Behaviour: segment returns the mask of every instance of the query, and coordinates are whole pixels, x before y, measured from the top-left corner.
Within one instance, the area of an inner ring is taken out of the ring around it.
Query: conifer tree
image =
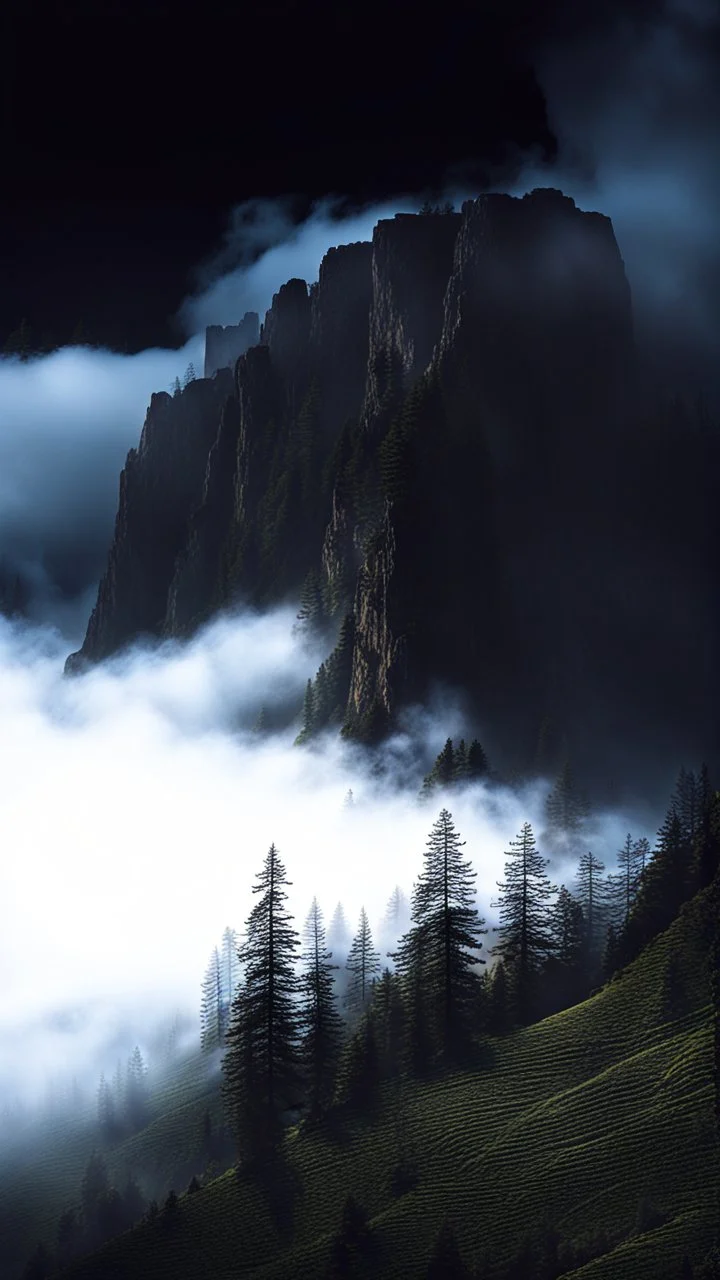
[[[443,809],[432,829],[426,845],[423,869],[413,890],[411,928],[401,940],[395,956],[400,974],[407,977],[414,968],[421,976],[422,992],[437,1053],[445,1060],[452,1061],[466,1052],[476,1019],[480,998],[479,978],[474,966],[485,961],[478,956],[486,929],[475,905],[474,872],[471,864],[460,852],[465,842],[461,841],[448,810]]]
[[[285,905],[287,876],[274,843],[270,848],[252,893],[260,895],[246,923],[245,940],[238,954],[244,969],[244,983],[235,997],[223,1063],[224,1077],[223,1093],[231,1127],[237,1138],[243,1159],[262,1161],[272,1159],[282,1132],[282,1113],[297,1102],[300,1091],[300,1015],[297,1002],[298,978],[295,969],[295,952],[300,943]]]
[[[720,863],[720,793],[712,789],[707,767],[704,763],[700,772],[698,784],[699,819],[694,851],[692,873],[693,884],[698,889],[705,888],[711,883]]]
[[[196,380],[196,374],[193,363],[191,361],[188,365],[183,378],[183,388],[188,386],[190,382]]]
[[[296,744],[300,744],[308,739],[314,731],[316,722],[315,717],[315,700],[312,679],[308,679],[306,686],[303,709],[303,726],[296,740]]]
[[[347,792],[343,802],[343,809],[348,810],[354,808],[355,803],[352,789],[348,789],[348,792]]]
[[[518,1020],[522,1023],[530,1021],[536,1009],[538,975],[545,960],[552,951],[552,941],[548,925],[546,903],[552,895],[552,887],[545,870],[548,862],[536,849],[531,823],[525,823],[517,838],[511,842],[507,857],[505,881],[498,883],[500,918],[498,933],[499,940],[492,952],[502,958],[511,986],[512,999]]]
[[[364,906],[360,914],[358,930],[352,942],[345,967],[350,975],[346,997],[346,1006],[352,1017],[357,1017],[366,1009],[370,999],[373,980],[380,971],[380,956],[374,948],[372,934]]]
[[[609,877],[608,884],[612,921],[617,929],[625,926],[638,890],[641,872],[640,862],[641,854],[638,842],[633,842],[629,832],[625,842],[618,854],[618,874]]]
[[[301,1054],[308,1080],[309,1116],[314,1119],[324,1112],[332,1097],[343,1032],[342,1022],[336,1007],[336,998],[332,972],[340,966],[331,963],[332,957],[326,946],[322,913],[315,897],[305,927],[306,950],[303,955],[305,970],[300,987],[304,998]]]
[[[386,1078],[395,1078],[401,1070],[403,1061],[405,1032],[405,1011],[399,977],[386,966],[381,976],[375,984],[372,1007],[375,1018],[381,1074]]]
[[[217,947],[214,947],[202,985],[201,1020],[201,1049],[206,1052],[211,1052],[222,1044],[224,1031],[223,995],[220,957]]]
[[[104,1137],[111,1138],[116,1130],[116,1115],[114,1101],[110,1086],[103,1073],[101,1074],[98,1092],[98,1118],[101,1131]]]
[[[380,1083],[380,1056],[375,1013],[372,1008],[367,1008],[350,1034],[344,1046],[338,1070],[335,1102],[350,1106],[353,1110],[366,1115],[371,1112],[378,1099]]]
[[[467,756],[467,777],[472,780],[487,776],[489,772],[489,765],[486,753],[477,739],[474,739],[469,746]]]
[[[310,632],[322,625],[325,619],[322,585],[320,574],[317,569],[313,568],[308,573],[302,587],[300,607],[297,617],[298,629],[304,632]]]
[[[239,983],[240,969],[238,957],[238,941],[237,932],[227,925],[222,935],[221,954],[219,965],[220,979],[220,1006],[221,1014],[219,1026],[221,1037],[225,1036],[229,1022],[230,1012]]]
[[[666,929],[676,916],[692,889],[693,869],[693,854],[674,799],[670,805],[658,834],[654,855],[647,866],[630,916],[623,932],[622,947],[624,962],[633,957],[655,936]]]
[[[549,913],[549,930],[553,946],[553,952],[546,967],[547,995],[547,1007],[553,1011],[566,1007],[581,998],[582,988],[584,928],[582,908],[579,901],[562,884]]]
[[[351,941],[349,929],[346,920],[342,903],[338,902],[334,911],[327,933],[327,943],[333,951],[347,952]]]
[[[391,895],[386,908],[384,924],[387,931],[397,937],[397,930],[400,928],[407,911],[407,900],[399,885],[396,885]]]
[[[607,886],[602,876],[605,867],[603,863],[593,855],[590,850],[580,856],[576,875],[577,895],[583,912],[585,959],[589,975],[593,974],[596,966],[599,962],[606,938],[607,926]]]
[[[125,1113],[128,1122],[133,1129],[140,1127],[145,1123],[147,1116],[148,1095],[147,1080],[147,1069],[140,1048],[136,1045],[128,1061],[126,1077],[125,1106]]]
[[[345,716],[351,681],[354,648],[355,624],[353,613],[347,613],[342,621],[336,645],[325,665],[326,686],[322,696],[326,699],[328,720],[334,723],[340,723]]]
[[[589,806],[587,801],[577,788],[570,763],[566,761],[546,802],[546,814],[550,836],[572,847],[576,845],[586,820],[589,815]]]
[[[457,747],[454,752],[453,771],[453,782],[461,785],[469,779],[469,772],[468,753],[464,738],[459,742]]]

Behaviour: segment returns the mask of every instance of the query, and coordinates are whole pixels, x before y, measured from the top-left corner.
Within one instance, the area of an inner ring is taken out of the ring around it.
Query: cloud
[[[33,591],[34,618],[63,625],[73,638],[82,635],[111,540],[118,499],[118,479],[129,449],[137,445],[152,392],[167,388],[176,376],[182,376],[190,360],[202,368],[203,343],[193,338],[181,351],[151,350],[130,357],[86,348],[64,348],[52,354],[27,361],[0,359],[0,550],[5,566],[27,579]]]
[[[558,139],[558,159],[551,165],[527,164],[513,191],[515,195],[548,183],[561,187],[581,208],[597,210],[611,216],[632,289],[634,309],[641,341],[654,348],[653,373],[672,381],[719,390],[713,371],[720,332],[720,243],[716,234],[720,212],[720,82],[717,47],[720,18],[717,7],[702,0],[667,0],[645,17],[609,11],[601,24],[565,40],[559,32],[535,53],[535,66],[546,98],[550,125]]]
[[[260,699],[302,703],[303,686],[320,658],[293,639],[291,610],[220,617],[191,642],[141,649],[71,680],[61,678],[64,643],[58,631],[0,622],[1,805],[4,854],[0,890],[0,1101],[17,1091],[38,1098],[47,1074],[73,1070],[88,1086],[114,1066],[123,1037],[127,1054],[137,1039],[146,1049],[157,1021],[178,1008],[197,1018],[201,981],[211,952],[227,923],[241,931],[253,902],[251,888],[271,841],[277,843],[292,885],[289,902],[300,930],[316,893],[328,924],[339,899],[353,931],[363,904],[378,937],[387,904],[396,883],[409,895],[442,795],[425,808],[415,802],[423,771],[448,734],[448,719],[430,709],[411,711],[380,763],[333,735],[304,750],[291,745],[298,726],[262,739],[251,731]],[[507,843],[527,818],[542,826],[543,782],[519,794],[503,786],[446,797],[477,870],[480,901],[488,921]],[[619,848],[628,826],[639,835],[637,815],[605,821],[595,847],[600,854]],[[342,806],[349,787],[357,802],[350,812]]]

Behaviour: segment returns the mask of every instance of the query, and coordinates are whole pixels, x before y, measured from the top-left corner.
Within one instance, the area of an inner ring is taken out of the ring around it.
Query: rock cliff
[[[630,638],[627,663],[620,638],[631,607],[614,586],[614,557],[626,558],[650,516],[643,500],[627,503],[628,487],[641,484],[643,451],[628,426],[635,410],[633,322],[629,286],[609,218],[580,210],[559,191],[537,190],[521,199],[491,194],[466,202],[460,212],[400,216],[377,223],[371,241],[328,250],[314,284],[293,278],[275,294],[255,344],[212,378],[188,385],[181,397],[153,396],[138,451],[131,451],[122,475],[115,538],[82,651],[67,666],[102,659],[139,634],[185,635],[219,608],[240,599],[264,605],[299,594],[308,577],[321,580],[325,614],[340,622],[342,654],[327,669],[347,683],[324,701],[343,706],[346,731],[365,737],[380,733],[407,700],[425,696],[434,682],[463,687],[472,706],[498,732],[528,740],[548,711],[576,728],[592,701],[613,696],[607,653],[625,682],[639,642]]]

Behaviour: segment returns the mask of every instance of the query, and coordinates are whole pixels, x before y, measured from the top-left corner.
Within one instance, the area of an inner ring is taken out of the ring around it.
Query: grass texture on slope
[[[439,1081],[406,1084],[400,1106],[389,1090],[379,1116],[340,1138],[300,1131],[289,1137],[285,1151],[298,1193],[284,1195],[282,1209],[294,1203],[293,1224],[281,1223],[264,1193],[229,1172],[192,1197],[182,1197],[176,1223],[141,1225],[67,1272],[79,1280],[236,1280],[240,1274],[258,1280],[315,1280],[323,1275],[346,1195],[351,1191],[369,1212],[374,1240],[373,1278],[421,1280],[444,1214],[450,1214],[466,1261],[484,1260],[501,1264],[514,1253],[522,1236],[548,1222],[570,1241],[606,1230],[610,1243],[606,1254],[567,1274],[576,1280],[676,1280],[684,1252],[697,1262],[712,1244],[718,1209],[718,1151],[714,1120],[714,1056],[707,959],[712,905],[709,889],[688,903],[675,923],[617,978],[586,1002],[490,1044],[488,1067]],[[684,1016],[668,1022],[662,1012],[663,972],[671,949],[679,955],[686,1000]],[[394,1199],[389,1184],[398,1156],[399,1126],[405,1130],[421,1175],[416,1189]],[[662,1226],[633,1235],[639,1201],[644,1196],[665,1218]]]

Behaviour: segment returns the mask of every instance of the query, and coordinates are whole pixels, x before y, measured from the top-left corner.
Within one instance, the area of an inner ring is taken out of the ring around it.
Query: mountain
[[[131,450],[122,474],[114,540],[83,645],[66,663],[68,673],[103,659],[140,637],[187,636],[221,608],[244,602],[263,608],[317,588],[316,621],[333,624],[340,643],[325,665],[329,691],[316,689],[313,731],[335,721],[350,736],[371,740],[383,734],[409,702],[428,697],[436,685],[461,690],[496,756],[523,768],[535,760],[541,727],[551,719],[571,744],[578,766],[598,770],[612,745],[620,774],[625,760],[681,755],[717,759],[712,655],[714,571],[708,537],[719,446],[701,408],[659,403],[645,379],[635,340],[629,284],[610,220],[551,188],[518,198],[492,193],[464,203],[462,210],[400,215],[377,223],[371,242],[338,246],[324,256],[316,283],[290,279],[275,295],[257,337],[253,312],[238,326],[207,331],[206,373],[176,396],[153,394],[137,450]]]

